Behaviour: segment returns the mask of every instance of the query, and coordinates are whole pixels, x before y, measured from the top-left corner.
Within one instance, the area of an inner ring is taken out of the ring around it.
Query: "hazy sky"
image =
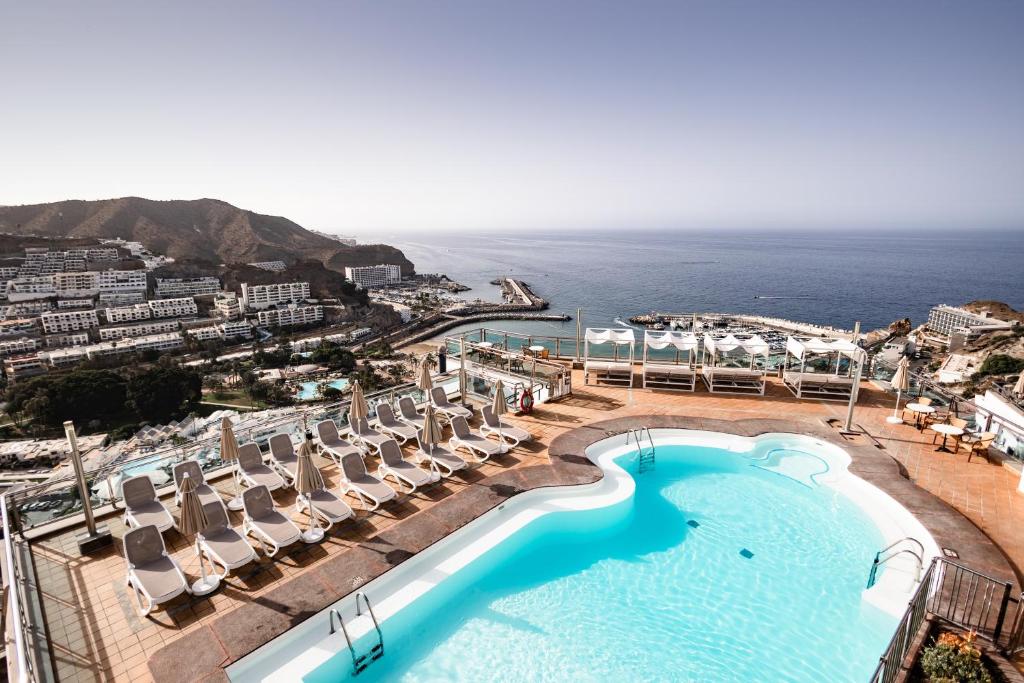
[[[1024,1],[808,2],[484,2],[83,2],[3,1],[1,10],[0,205],[135,195],[159,199],[214,197],[257,211],[288,216],[307,227],[345,232],[437,228],[483,229],[621,227],[697,227],[1024,226]]]

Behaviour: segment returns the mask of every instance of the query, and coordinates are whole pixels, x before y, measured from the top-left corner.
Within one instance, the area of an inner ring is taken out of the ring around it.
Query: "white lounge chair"
[[[158,500],[152,480],[146,475],[142,474],[124,480],[122,484],[122,493],[125,506],[124,521],[125,525],[133,528],[153,525],[161,532],[171,529],[174,525],[174,520],[167,508]]]
[[[201,466],[196,460],[187,460],[174,465],[172,471],[176,489],[175,504],[180,505],[181,494],[180,489],[182,481],[186,475],[195,483],[195,489],[203,506],[215,502],[223,504],[223,500],[217,491],[206,482]]]
[[[400,444],[404,444],[415,437],[417,427],[410,424],[399,421],[395,416],[391,405],[384,403],[380,403],[376,408],[377,416],[378,428],[385,433],[397,440]]]
[[[418,462],[425,460],[438,467],[444,476],[449,476],[456,471],[466,468],[467,464],[464,459],[441,446],[436,444],[431,448],[426,448],[422,440],[422,431],[418,431],[417,434],[418,449],[415,454]]]
[[[413,492],[419,487],[435,483],[441,479],[441,474],[436,464],[431,461],[429,470],[423,470],[415,464],[405,460],[399,444],[394,439],[390,439],[381,446],[380,452],[381,462],[377,474],[383,480],[392,477],[401,489],[403,484],[409,486],[409,493]]]
[[[424,419],[423,415],[417,412],[415,404],[411,397],[405,396],[399,399],[400,420],[418,430],[422,429],[424,425]]]
[[[275,508],[269,489],[264,485],[258,485],[244,491],[242,495],[244,515],[243,522],[243,535],[253,535],[259,542],[264,552],[268,557],[272,557],[282,548],[300,540],[301,532],[294,523]]]
[[[480,462],[484,462],[491,457],[502,453],[501,445],[494,442],[472,432],[465,418],[461,416],[454,416],[451,420],[453,435],[449,441],[449,446],[453,452],[461,448],[465,449]]]
[[[467,408],[455,404],[450,402],[445,391],[444,387],[434,387],[430,393],[430,399],[438,413],[445,417],[450,424],[453,418],[461,416],[466,419],[472,419],[472,411]]]
[[[264,463],[262,453],[256,443],[250,442],[239,447],[237,471],[241,481],[247,487],[265,486],[270,492],[287,486],[285,480],[275,471]]]
[[[180,566],[175,559],[167,554],[160,530],[154,525],[145,525],[127,531],[123,538],[124,555],[127,563],[126,582],[135,592],[141,615],[147,616],[156,605],[164,603],[184,593],[191,593],[188,583]]]
[[[479,429],[481,436],[496,436],[515,447],[521,443],[528,442],[533,438],[528,431],[505,422],[494,414],[491,405],[485,405],[481,410],[483,423]]]
[[[354,445],[341,437],[336,424],[333,420],[324,420],[316,425],[318,451],[322,454],[326,454],[340,467],[342,458],[351,453],[360,454],[359,449]]]
[[[307,496],[299,495],[296,500],[296,511],[300,513],[307,510],[311,497],[315,514],[327,524],[324,531],[330,528],[333,524],[341,522],[353,516],[353,512],[350,506],[334,493],[321,489]]]
[[[397,494],[394,490],[380,479],[368,473],[360,453],[353,453],[345,456],[341,461],[342,477],[341,487],[343,495],[350,492],[355,494],[366,509],[375,510],[383,503],[395,498]]]
[[[208,521],[207,527],[196,536],[200,551],[208,558],[216,571],[216,565],[220,565],[224,570],[216,575],[221,580],[231,571],[258,559],[256,552],[240,533],[231,527],[227,514],[221,502],[204,504],[203,508]]]
[[[351,428],[351,432],[355,440],[366,449],[379,454],[381,445],[392,438],[379,432],[371,428],[365,418],[356,421]]]
[[[297,475],[298,458],[294,450],[294,446],[289,435],[284,433],[280,433],[272,435],[269,440],[271,467],[281,475],[289,485],[293,484]]]

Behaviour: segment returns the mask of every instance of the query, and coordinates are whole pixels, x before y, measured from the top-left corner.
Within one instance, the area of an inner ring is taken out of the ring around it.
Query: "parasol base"
[[[886,418],[887,422],[891,424],[901,424],[904,422],[902,418],[898,416],[890,416]]]
[[[307,544],[318,543],[322,541],[324,537],[324,533],[323,529],[317,528],[304,531],[300,534],[301,540]]]
[[[215,576],[209,576],[204,579],[198,579],[192,584],[191,589],[193,595],[198,596],[205,596],[215,591],[219,587],[220,579]]]
[[[240,511],[244,508],[242,500],[240,496],[236,496],[231,499],[227,502],[227,506],[229,510],[236,511]]]

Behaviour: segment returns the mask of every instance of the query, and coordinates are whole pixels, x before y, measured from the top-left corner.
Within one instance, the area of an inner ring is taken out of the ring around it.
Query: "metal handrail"
[[[869,576],[866,588],[869,589],[875,585],[878,569],[892,559],[903,554],[908,554],[916,559],[915,577],[915,581],[920,580],[921,573],[923,566],[923,557],[916,552],[908,548],[903,548],[881,558],[881,552],[876,554]]]
[[[358,591],[355,596],[356,612],[357,616],[361,616],[360,597],[361,597],[371,618],[378,635],[378,639],[381,650],[383,650],[383,634],[368,597],[363,591]]]
[[[24,613],[21,606],[20,589],[21,576],[14,558],[13,543],[13,530],[10,524],[8,512],[8,494],[3,494],[0,498],[0,509],[4,532],[4,560],[8,581],[9,604],[12,616],[12,626],[19,683],[30,683],[36,680],[33,668],[26,653],[25,638],[24,632],[27,626]]]
[[[896,630],[879,659],[878,664],[870,679],[870,683],[892,683],[896,678],[903,660],[925,616],[934,568],[939,558],[935,558],[929,566],[922,580],[918,585]]]

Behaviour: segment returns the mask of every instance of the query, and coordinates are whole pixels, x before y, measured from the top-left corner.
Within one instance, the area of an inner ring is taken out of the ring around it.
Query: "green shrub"
[[[970,633],[963,636],[948,632],[943,634],[922,652],[921,663],[922,669],[932,683],[992,683],[992,678],[981,660],[981,651],[975,646],[976,634]]]
[[[998,375],[1015,373],[1024,370],[1024,358],[1017,358],[1004,354],[991,354],[983,363],[976,375],[978,378],[990,375]]]

